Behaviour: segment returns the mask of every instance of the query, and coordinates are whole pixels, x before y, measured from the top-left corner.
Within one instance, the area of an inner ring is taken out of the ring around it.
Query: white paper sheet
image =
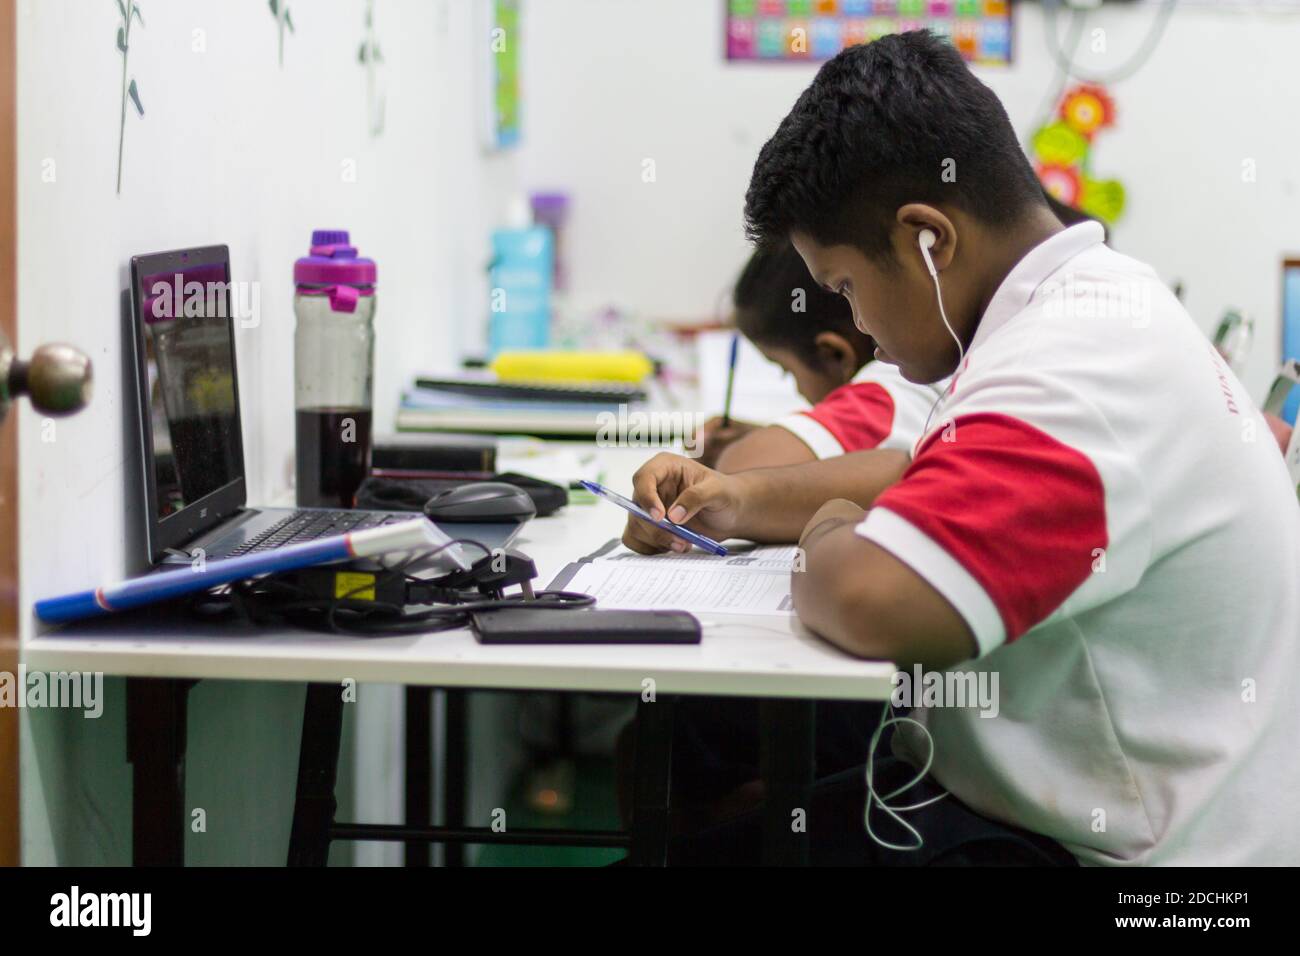
[[[726,558],[695,553],[641,556],[621,548],[594,559],[568,566],[549,587],[594,595],[600,608],[636,610],[677,609],[692,612],[746,614],[791,614],[792,610],[790,576],[796,548],[788,547],[739,550]]]
[[[793,569],[797,548],[792,545],[786,546],[743,548],[729,548],[730,554],[724,558],[694,550],[682,554],[668,553],[651,557],[641,555],[623,547],[601,557],[600,561],[641,562],[652,561],[651,571],[669,563],[713,569],[724,568],[745,568],[789,574]]]

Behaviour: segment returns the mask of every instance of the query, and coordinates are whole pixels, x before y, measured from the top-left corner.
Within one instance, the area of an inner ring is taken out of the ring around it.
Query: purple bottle
[[[295,261],[295,376],[297,501],[300,506],[352,507],[357,490],[369,471],[371,451],[375,291],[377,272],[374,261],[359,257],[346,231],[318,230],[312,233],[310,254]]]

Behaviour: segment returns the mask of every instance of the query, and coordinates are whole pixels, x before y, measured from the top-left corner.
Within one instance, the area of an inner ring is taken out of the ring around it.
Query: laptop
[[[241,298],[232,287],[228,247],[210,246],[132,257],[131,262],[131,309],[142,456],[146,538],[150,564],[163,567],[189,563],[200,553],[211,562],[413,520],[415,513],[318,508],[283,508],[248,506],[234,334],[235,312]],[[441,528],[448,538],[473,540],[490,550],[509,546],[521,524],[460,524]],[[454,548],[439,565],[451,568],[480,557],[472,548],[458,554]]]

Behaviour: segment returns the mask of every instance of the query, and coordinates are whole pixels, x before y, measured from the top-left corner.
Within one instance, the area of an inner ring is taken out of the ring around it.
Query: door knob
[[[57,416],[75,413],[88,403],[92,390],[92,364],[88,357],[78,349],[66,344],[48,344],[38,347],[28,361],[18,360],[7,344],[0,342],[0,420],[4,417],[10,403],[21,395],[28,395],[35,409],[47,415]]]

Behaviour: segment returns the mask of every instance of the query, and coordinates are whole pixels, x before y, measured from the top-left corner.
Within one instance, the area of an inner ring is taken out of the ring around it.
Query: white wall
[[[363,33],[364,0],[290,0],[296,32],[286,39],[283,69],[277,62],[277,26],[265,0],[142,0],[145,27],[133,27],[129,64],[146,111],[143,119],[128,110],[121,196],[115,193],[122,60],[114,42],[120,16],[109,0],[24,0],[19,6],[19,345],[24,354],[43,341],[69,341],[87,351],[95,362],[96,390],[92,406],[48,432],[28,408],[21,423],[22,584],[25,601],[118,578],[138,561],[139,515],[123,509],[124,490],[138,478],[123,435],[124,390],[119,303],[131,254],[223,242],[231,246],[234,279],[260,283],[261,325],[237,333],[251,497],[261,501],[287,487],[292,451],[292,267],[315,227],[349,228],[356,244],[379,263],[376,411],[380,428],[390,419],[401,382],[418,368],[447,369],[481,336],[488,227],[499,221],[513,181],[513,157],[482,155],[474,84],[479,80],[482,0],[376,0],[376,29],[385,60],[386,129],[378,139],[368,136],[363,69],[356,60]],[[204,861],[281,861],[300,719],[301,687],[234,685],[195,693],[190,791],[221,805],[225,819],[272,819],[270,839],[222,829],[223,839],[190,851]],[[100,722],[37,713],[26,722],[23,772],[25,858],[30,862],[126,862],[129,836],[120,687]],[[391,779],[400,746],[388,732],[363,751],[366,772]],[[231,779],[231,752],[246,754],[251,775]],[[395,711],[388,700],[375,711],[380,719]],[[341,174],[355,162],[355,183]]]
[[[727,65],[723,55],[723,3],[710,0],[658,0],[652,7],[638,0],[534,0],[525,11],[524,75],[529,125],[519,160],[524,186],[570,188],[577,202],[568,241],[574,301],[581,306],[613,301],[636,311],[674,318],[697,318],[710,313],[747,253],[740,226],[743,196],[757,151],[816,71],[812,65]],[[1115,247],[1152,263],[1165,279],[1185,281],[1187,306],[1202,327],[1210,330],[1227,305],[1248,309],[1257,319],[1257,344],[1242,377],[1260,398],[1279,358],[1280,257],[1300,251],[1300,122],[1300,18],[1287,14],[1224,12],[1197,3],[1177,11],[1157,52],[1138,74],[1113,86],[1120,126],[1101,135],[1094,149],[1095,174],[1122,179],[1130,194],[1128,213],[1112,234]],[[1033,130],[1053,75],[1039,4],[1015,5],[1014,67],[977,71],[1001,95],[1018,130],[1025,137]],[[1090,16],[1078,63],[1091,70],[1111,70],[1130,57],[1153,21],[1154,5],[1120,4]],[[1106,54],[1091,53],[1092,27],[1105,29]],[[657,183],[642,183],[641,164],[647,157],[657,164]],[[1255,160],[1257,182],[1241,181],[1245,159]]]

